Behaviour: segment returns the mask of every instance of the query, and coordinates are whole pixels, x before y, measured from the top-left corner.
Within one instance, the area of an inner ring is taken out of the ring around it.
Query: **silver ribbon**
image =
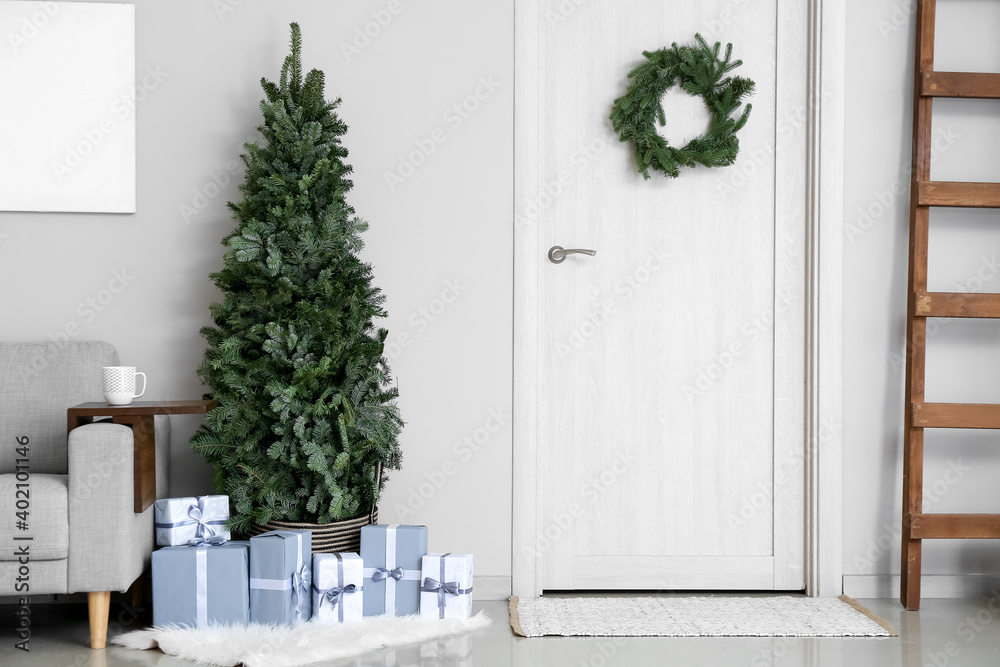
[[[196,498],[196,504],[191,504],[188,509],[188,519],[175,522],[154,522],[155,528],[163,528],[170,529],[192,525],[196,525],[195,537],[200,538],[204,537],[206,533],[210,536],[216,535],[216,530],[212,526],[223,526],[228,522],[224,519],[215,519],[207,521],[204,519],[206,496],[201,496]]]
[[[298,571],[293,573],[291,580],[292,586],[292,600],[297,620],[304,620],[305,608],[304,610],[305,603],[309,598],[309,592],[311,585],[311,570],[308,563],[303,563]]]
[[[202,627],[208,624],[208,588],[207,565],[207,552],[210,547],[220,545],[226,542],[224,538],[219,542],[213,541],[214,537],[203,541],[200,545],[190,544],[195,549],[196,571],[196,621],[197,627]]]
[[[446,576],[446,559],[450,552],[440,556],[440,581],[430,577],[426,577],[421,588],[421,592],[436,592],[438,598],[439,618],[444,619],[445,617],[446,595],[459,595],[471,593],[474,588],[461,589],[458,582],[445,582]]]
[[[379,567],[380,568],[375,568],[372,578],[376,582],[391,578],[397,581],[402,580],[404,573],[403,569],[398,567],[391,570]]]
[[[219,535],[214,535],[207,538],[201,537],[196,537],[188,541],[189,546],[217,546],[226,543],[227,539],[223,536]]]

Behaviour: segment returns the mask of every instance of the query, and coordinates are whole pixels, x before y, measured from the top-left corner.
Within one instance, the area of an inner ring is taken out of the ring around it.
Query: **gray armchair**
[[[67,439],[67,408],[85,401],[103,401],[101,366],[119,365],[117,351],[105,342],[65,342],[57,343],[23,344],[0,343],[0,595],[16,596],[88,592],[92,648],[102,648],[106,641],[110,592],[127,590],[149,565],[153,544],[153,506],[139,514],[133,512],[133,436],[130,427],[108,423],[87,424],[72,431]],[[155,417],[157,498],[168,495],[169,418]],[[16,450],[28,439],[27,483],[24,479],[24,463]],[[24,507],[27,500],[27,529],[19,529],[17,513]],[[30,491],[27,498],[17,492],[26,488]],[[25,544],[29,562],[23,564]],[[31,541],[13,539],[30,536]]]

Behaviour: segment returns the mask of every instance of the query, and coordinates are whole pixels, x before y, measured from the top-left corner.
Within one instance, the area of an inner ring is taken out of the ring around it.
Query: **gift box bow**
[[[207,531],[209,537],[217,535],[214,526],[225,526],[227,519],[217,519],[205,520],[205,503],[208,496],[201,496],[197,498],[195,503],[191,503],[188,509],[188,519],[175,522],[155,522],[155,527],[170,529],[193,525],[196,525],[195,538],[204,538]]]
[[[376,582],[384,580],[391,577],[393,580],[400,581],[405,576],[403,568],[399,567],[390,570],[390,569],[379,567],[374,569],[371,579]]]
[[[323,590],[312,587],[320,595],[320,607],[325,602],[329,602],[335,606],[339,604],[343,595],[362,591],[362,589],[353,584],[349,584],[342,587],[334,587]]]

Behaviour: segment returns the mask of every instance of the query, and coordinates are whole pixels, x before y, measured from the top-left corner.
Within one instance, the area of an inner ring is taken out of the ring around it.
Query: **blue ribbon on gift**
[[[207,538],[201,537],[197,537],[189,540],[188,545],[196,547],[199,546],[218,546],[227,542],[228,541],[224,536],[218,535],[214,535]]]
[[[204,537],[206,533],[210,536],[216,536],[216,529],[212,526],[225,526],[227,519],[215,519],[206,521],[204,518],[205,509],[204,507],[207,496],[202,496],[197,498],[197,504],[190,504],[188,511],[188,519],[175,522],[154,522],[155,528],[165,528],[170,529],[192,525],[196,525],[195,537],[200,538]]]
[[[329,602],[338,607],[338,615],[340,623],[344,621],[344,614],[343,595],[361,592],[364,588],[360,588],[353,584],[344,585],[344,575],[342,554],[334,554],[337,560],[338,570],[337,586],[322,590],[314,586],[313,588],[320,596],[320,608],[324,602]]]
[[[445,615],[446,595],[461,595],[473,592],[473,586],[466,589],[460,588],[459,582],[445,582],[446,574],[445,570],[446,558],[451,553],[445,553],[440,558],[440,581],[430,577],[425,577],[421,591],[424,592],[437,593],[438,598],[439,618],[444,619]]]

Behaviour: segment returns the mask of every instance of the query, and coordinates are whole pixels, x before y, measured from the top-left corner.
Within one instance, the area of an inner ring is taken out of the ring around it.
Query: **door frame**
[[[804,456],[805,466],[805,592],[811,596],[834,596],[842,594],[842,318],[844,78],[845,58],[845,7],[835,0],[806,0],[807,32],[804,64],[807,86],[804,132],[805,137],[804,238],[805,266],[804,286],[805,374]],[[539,367],[538,344],[538,226],[516,215],[514,222],[514,294],[512,591],[515,596],[533,597],[541,594],[539,570],[541,561],[533,545],[542,522],[539,485],[538,408]],[[539,176],[537,159],[539,104],[539,30],[541,9],[537,0],[515,0],[515,153],[514,196],[516,212],[521,202],[537,201]]]

